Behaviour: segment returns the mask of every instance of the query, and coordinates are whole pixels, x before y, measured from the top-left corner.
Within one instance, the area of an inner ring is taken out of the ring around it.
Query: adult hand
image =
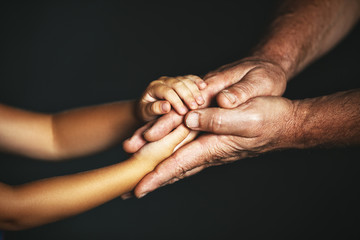
[[[295,135],[295,116],[296,104],[288,99],[277,97],[258,97],[252,99],[241,105],[233,109],[213,108],[201,109],[192,111],[187,114],[185,120],[187,126],[192,129],[201,131],[210,132],[202,135],[197,139],[184,146],[178,150],[170,157],[161,163],[150,173],[145,176],[139,183],[133,192],[137,197],[141,197],[150,192],[160,187],[174,182],[185,177],[190,176],[202,170],[207,167],[222,164],[249,157],[255,156],[261,153],[276,149],[289,147]]]
[[[227,108],[234,108],[247,101],[248,99],[259,96],[281,96],[284,92],[286,87],[287,79],[285,70],[277,63],[256,57],[249,57],[223,66],[214,71],[208,73],[204,78],[205,81],[215,82],[219,84],[224,83],[230,83],[222,85],[224,86],[221,92],[217,96],[217,102],[220,107]]]

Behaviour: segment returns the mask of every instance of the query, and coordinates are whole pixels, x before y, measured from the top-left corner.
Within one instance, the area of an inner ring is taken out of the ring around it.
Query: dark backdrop
[[[0,8],[0,42],[0,102],[34,111],[54,112],[70,108],[118,100],[138,98],[149,82],[163,75],[203,74],[217,67],[245,56],[261,35],[271,16],[273,0],[231,2],[221,1],[186,2],[170,1],[155,3],[132,1],[107,1],[43,3],[18,3],[2,4]],[[210,168],[195,176],[159,190],[139,200],[133,199],[124,201],[116,199],[88,212],[68,219],[30,230],[5,233],[6,239],[144,239],[149,236],[153,239],[306,239],[324,236],[336,239],[359,238],[359,216],[358,197],[360,178],[358,173],[360,168],[358,148],[334,149],[291,150],[269,153],[256,158],[243,160],[228,165]],[[331,52],[308,68],[289,83],[285,96],[293,99],[311,97],[359,87],[359,26]],[[0,154],[0,181],[10,184],[18,184],[47,177],[69,174],[112,164],[127,158],[120,145],[98,154],[61,163],[48,163],[6,154]]]

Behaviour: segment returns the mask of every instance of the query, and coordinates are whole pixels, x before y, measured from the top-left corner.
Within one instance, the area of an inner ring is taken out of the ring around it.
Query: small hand
[[[199,90],[206,88],[206,83],[200,78],[194,75],[185,75],[187,76],[169,77],[162,77],[150,83],[139,101],[138,108],[138,112],[141,119],[148,121],[155,119],[157,115],[167,114],[172,108],[179,114],[183,115],[187,113],[189,109],[196,109],[205,102]]]

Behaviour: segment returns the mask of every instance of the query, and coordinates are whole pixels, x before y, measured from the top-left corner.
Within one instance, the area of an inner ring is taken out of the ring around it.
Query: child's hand
[[[142,120],[149,121],[153,119],[158,115],[167,114],[173,107],[176,112],[182,115],[186,114],[188,109],[196,109],[205,102],[200,92],[200,91],[206,87],[206,83],[199,77],[194,75],[185,75],[187,76],[171,77],[162,77],[150,83],[139,102],[138,108],[138,112]]]

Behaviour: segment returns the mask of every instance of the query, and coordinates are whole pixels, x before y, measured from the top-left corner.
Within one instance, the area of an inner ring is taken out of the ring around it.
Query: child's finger
[[[123,149],[128,153],[134,153],[147,143],[143,136],[144,132],[150,128],[153,125],[154,121],[153,121],[146,124],[140,128],[136,130],[132,136],[124,141],[123,144]]]
[[[178,149],[190,142],[198,135],[199,131],[191,131],[184,140],[180,143],[174,148],[174,152],[178,150],[176,149]]]
[[[158,118],[150,128],[144,133],[144,137],[146,140],[151,142],[156,141],[164,137],[183,122],[183,116],[179,114],[176,111],[172,110],[169,113],[162,116]]]
[[[184,76],[184,77],[191,80],[195,82],[195,83],[198,87],[201,90],[205,88],[206,88],[207,84],[203,79],[195,75],[188,75]]]
[[[188,110],[178,95],[175,91],[175,90],[168,86],[164,84],[157,84],[150,88],[149,91],[150,96],[154,98],[155,99],[164,99],[168,101],[171,105],[178,113],[182,115],[186,114]]]
[[[181,144],[187,137],[191,131],[191,130],[187,128],[184,124],[181,124],[174,130],[162,139],[156,142],[152,142],[155,143],[160,143],[168,148],[170,154],[169,155],[173,152],[177,145]],[[193,134],[190,136],[194,136]]]
[[[186,139],[191,130],[187,128],[184,124],[180,124],[176,129],[171,132],[166,136],[158,141],[149,143],[142,148],[141,150],[136,153],[136,156],[139,157],[146,156],[148,159],[148,161],[155,161],[158,163],[159,161],[164,159],[170,156],[173,152],[177,145],[181,143],[184,139]]]
[[[171,106],[169,102],[167,101],[154,101],[156,102],[149,103],[146,105],[145,110],[145,114],[148,116],[162,115],[167,113],[171,110]]]
[[[194,80],[184,77],[180,79],[182,80],[182,82],[189,88],[197,103],[197,104],[201,105],[204,104],[205,101],[198,87],[194,81]]]
[[[178,95],[183,101],[190,109],[197,109],[198,107],[198,105],[196,101],[192,92],[182,80],[181,82],[181,77],[177,77],[179,78],[172,78],[166,81],[165,84],[169,85],[168,86],[173,88]]]

